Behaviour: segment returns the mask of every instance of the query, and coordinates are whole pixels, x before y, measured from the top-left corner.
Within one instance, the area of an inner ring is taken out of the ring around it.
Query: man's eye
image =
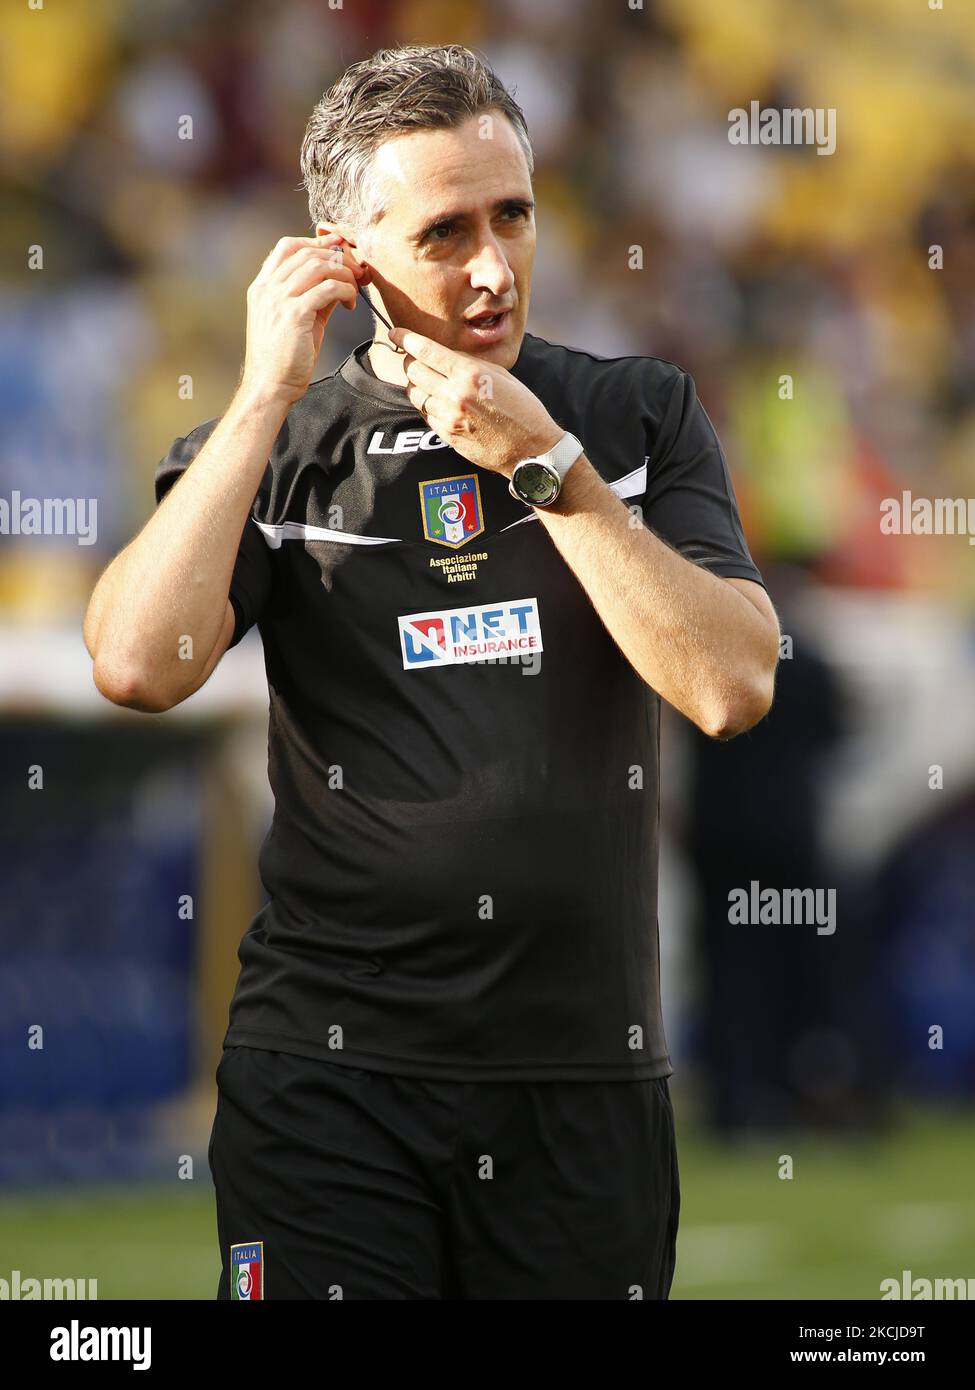
[[[448,224],[440,224],[429,231],[428,237],[434,240],[445,240],[450,234],[453,228]],[[447,235],[441,238],[437,236],[437,232],[443,232]]]

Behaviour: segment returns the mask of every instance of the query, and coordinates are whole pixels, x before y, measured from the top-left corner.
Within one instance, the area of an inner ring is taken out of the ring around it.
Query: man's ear
[[[354,235],[331,223],[325,222],[318,222],[315,229],[317,235],[325,235],[336,233],[343,237],[344,247],[349,258],[354,262],[360,273],[359,286],[369,285],[372,277],[369,265],[362,260]]]

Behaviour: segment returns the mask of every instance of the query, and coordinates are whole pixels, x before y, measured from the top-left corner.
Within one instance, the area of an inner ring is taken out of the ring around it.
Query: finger
[[[292,237],[284,237],[279,240],[268,254],[263,263],[256,279],[262,283],[271,278],[274,272],[290,257],[300,249],[316,244],[312,238]]]
[[[320,248],[325,254],[325,258],[329,264],[338,268],[344,267],[354,275],[357,284],[363,285],[369,282],[371,278],[371,272],[358,261],[352,253],[350,248],[338,234],[330,234],[331,240],[326,240],[323,236]]]
[[[314,256],[314,248],[306,244],[306,246],[294,249],[291,254],[277,265],[266,278],[266,284],[283,284],[292,275],[296,268],[307,263]]]
[[[316,246],[310,246],[298,251],[281,265],[271,276],[271,283],[285,287],[301,268],[310,265],[320,266],[327,273],[344,271],[345,267],[340,256],[336,256],[334,248],[320,248]]]
[[[404,365],[405,374],[409,380],[425,390],[431,393],[444,386],[445,378],[434,369],[416,358],[408,357]]]
[[[410,387],[407,393],[415,407],[433,431],[444,441],[460,439],[472,435],[474,431],[474,422],[470,416],[459,414],[453,402],[434,393],[424,400],[425,390],[421,387]]]
[[[360,285],[368,284],[371,279],[371,271],[359,261],[353,253],[350,246],[339,233],[322,234],[321,245],[337,253],[337,263],[345,265],[353,271]]]
[[[429,388],[410,383],[405,389],[407,398],[417,411],[426,418],[427,410],[434,402],[433,394]]]
[[[445,377],[449,377],[453,371],[466,362],[466,357],[416,332],[395,327],[388,335],[396,344],[403,347],[407,353],[431,367]]]
[[[440,439],[455,446],[474,433],[465,421],[456,422],[450,413],[435,408],[435,404],[432,399],[426,412],[421,412],[428,426]]]
[[[358,301],[355,285],[340,280],[330,279],[309,289],[303,294],[296,297],[296,302],[304,308],[318,311],[332,308],[338,302],[350,309],[354,309]]]
[[[350,284],[355,289],[355,276],[351,270],[341,265],[336,265],[325,258],[312,256],[294,268],[280,286],[282,294],[286,297],[299,296],[314,285],[332,279]]]
[[[318,255],[331,260],[337,265],[345,264],[344,249],[336,233],[328,238],[320,238],[294,239],[299,243],[292,248],[290,255],[278,261],[271,273],[272,278],[287,274],[293,259],[307,259],[311,256]]]

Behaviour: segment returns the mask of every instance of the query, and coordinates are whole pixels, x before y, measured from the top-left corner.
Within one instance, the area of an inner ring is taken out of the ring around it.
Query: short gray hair
[[[310,117],[301,147],[300,164],[313,227],[323,221],[354,229],[364,229],[382,214],[371,185],[371,161],[379,144],[397,134],[413,130],[457,127],[470,117],[495,109],[509,118],[523,149],[530,174],[535,170],[527,124],[520,108],[487,63],[467,47],[454,45],[407,45],[379,50],[368,58],[350,66],[317,103]]]

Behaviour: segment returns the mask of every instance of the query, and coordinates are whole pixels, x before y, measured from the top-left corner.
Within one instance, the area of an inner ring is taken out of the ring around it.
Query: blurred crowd
[[[711,1121],[724,1130],[797,1118],[873,1123],[895,1075],[931,1091],[975,1092],[974,961],[970,920],[975,771],[958,750],[975,680],[975,552],[963,536],[883,535],[879,507],[885,497],[965,498],[975,493],[975,161],[971,137],[975,11],[950,0],[939,10],[920,0],[453,0],[100,0],[32,8],[23,0],[0,14],[0,164],[6,209],[0,304],[0,497],[97,498],[97,541],[0,535],[0,626],[76,632],[97,574],[153,508],[153,470],[174,439],[223,411],[236,385],[244,346],[245,288],[278,237],[311,233],[297,156],[306,121],[321,92],[353,61],[395,42],[463,42],[485,54],[524,109],[535,146],[538,242],[529,331],[594,353],[659,355],[689,369],[727,452],[748,539],[797,652],[782,664],[774,714],[747,738],[721,747],[688,732],[684,776],[665,778],[664,814],[692,869],[700,997],[672,1031],[675,1056],[700,1055],[712,1080]],[[35,1017],[51,964],[75,952],[57,1015],[84,1079],[51,1067],[48,1101],[90,1095],[93,1105],[128,1104],[145,1092],[171,1090],[185,1073],[191,972],[187,942],[145,913],[195,861],[200,830],[165,782],[187,753],[148,740],[142,772],[111,729],[85,735],[92,766],[78,760],[79,739],[49,729],[62,785],[77,774],[61,820],[50,798],[27,818],[19,794],[24,747],[38,748],[38,730],[15,727],[9,708],[0,733],[10,775],[0,778],[8,840],[0,868],[18,909],[4,949],[20,953],[0,980],[10,1039]],[[728,930],[728,887],[755,878],[772,885],[839,883],[846,913],[835,946]],[[839,646],[873,660],[875,704],[850,720],[849,695],[802,626],[800,599],[807,590],[876,602],[851,612]],[[729,112],[757,101],[763,109],[826,108],[836,111],[836,151],[729,143]],[[821,841],[839,805],[854,808],[852,846],[893,810],[895,784],[926,829],[907,853],[888,826],[887,859],[845,879]],[[885,595],[951,652],[959,621],[970,640],[956,668],[908,649],[896,668],[897,619],[875,617]],[[329,321],[319,376],[372,335],[369,311],[362,305]],[[0,1180],[25,1177],[36,1155],[0,1116]],[[665,911],[665,1006],[678,995],[680,912]],[[38,1102],[37,1062],[21,1057],[7,1103]],[[125,1001],[124,1018],[104,1009],[99,961],[114,958],[128,970],[107,993]],[[830,801],[829,758],[840,748],[852,793]],[[923,778],[940,758],[958,795],[938,801]],[[925,1030],[934,1017],[954,1041],[947,1054],[930,1053]],[[241,871],[237,852],[210,901],[222,900]],[[94,881],[113,883],[112,912],[99,906]],[[121,1054],[134,1060],[124,1076],[108,1062]]]
[[[758,560],[801,561],[829,584],[936,590],[952,605],[975,602],[972,553],[962,538],[881,536],[878,504],[884,496],[966,496],[975,490],[975,163],[970,136],[975,14],[956,4],[937,11],[909,0],[848,0],[834,6],[779,0],[729,7],[720,0],[491,0],[278,0],[87,0],[83,6],[6,6],[0,25],[1,154],[9,209],[0,312],[0,495],[98,498],[98,544],[81,548],[68,537],[0,543],[0,617],[68,622],[80,614],[99,566],[126,541],[152,506],[151,471],[174,437],[222,411],[236,383],[243,347],[244,289],[277,237],[311,231],[296,159],[313,102],[347,65],[381,46],[403,41],[462,41],[484,52],[524,107],[536,150],[539,245],[529,329],[599,353],[645,353],[675,360],[692,372],[730,459],[748,536]],[[809,146],[733,146],[728,139],[728,112],[757,99],[764,108],[835,107],[837,151],[825,158]],[[365,306],[331,321],[320,363],[324,374],[371,332]],[[41,247],[43,266],[28,269],[29,248]],[[177,135],[185,115],[192,115],[192,139]],[[792,377],[792,400],[781,400],[781,378]],[[942,247],[941,268],[932,268],[930,246]]]

